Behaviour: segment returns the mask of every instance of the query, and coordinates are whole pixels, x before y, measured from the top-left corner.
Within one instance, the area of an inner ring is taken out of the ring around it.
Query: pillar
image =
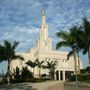
[[[58,80],[56,78],[56,70],[54,73],[54,80]]]
[[[63,71],[63,81],[65,81],[65,71]]]
[[[59,80],[61,80],[60,71],[59,69],[58,72]]]

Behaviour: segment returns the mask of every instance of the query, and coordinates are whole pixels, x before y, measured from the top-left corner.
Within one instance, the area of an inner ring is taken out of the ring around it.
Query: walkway
[[[46,81],[48,82],[34,83],[26,83],[14,84],[8,85],[0,86],[0,90],[72,90],[76,90],[74,86],[76,84],[72,83],[71,82],[71,86],[70,83],[65,85],[64,87],[64,83],[59,81]],[[82,85],[82,84],[79,86],[79,90],[90,90],[90,86],[89,88],[90,84],[88,87],[87,84],[85,85],[86,84]],[[64,89],[64,88],[65,88],[66,89]]]
[[[23,83],[17,84],[5,85],[0,87],[0,90],[64,90],[63,87],[63,82],[57,81],[47,81],[47,82],[33,83]]]
[[[63,82],[57,81],[48,81],[46,82],[36,83],[32,83],[31,86],[35,88],[37,88],[37,90],[64,90],[63,86]]]

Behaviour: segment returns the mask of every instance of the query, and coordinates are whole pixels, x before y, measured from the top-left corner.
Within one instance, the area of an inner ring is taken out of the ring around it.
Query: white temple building
[[[41,17],[42,15],[42,20],[41,25],[39,30],[40,34],[39,32],[39,37],[36,43],[36,44],[35,48],[30,48],[32,49],[28,52],[24,53],[17,53],[24,57],[25,61],[15,60],[11,62],[11,67],[10,65],[11,71],[17,67],[15,66],[19,66],[21,68],[22,66],[26,66],[26,65],[25,63],[29,60],[33,60],[33,61],[37,59],[42,60],[40,61],[45,60],[53,60],[57,61],[57,63],[55,71],[56,72],[55,75],[55,80],[63,80],[63,81],[67,79],[68,72],[70,72],[72,75],[74,72],[74,61],[73,57],[69,57],[71,58],[67,61],[67,56],[68,52],[66,51],[67,52],[62,51],[58,51],[52,50],[52,40],[48,35],[48,25],[46,24],[46,20],[45,13],[43,10]],[[79,58],[80,62],[80,69],[84,68],[83,67],[83,64],[81,60]],[[37,78],[38,75],[38,68],[35,68],[35,74]],[[42,70],[41,74],[47,73],[48,75],[48,70]],[[29,67],[29,68],[31,71],[33,70]]]

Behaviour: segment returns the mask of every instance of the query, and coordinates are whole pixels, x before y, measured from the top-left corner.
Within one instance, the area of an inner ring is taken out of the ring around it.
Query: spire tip
[[[42,9],[41,14],[43,16],[45,16],[45,11],[46,10]]]

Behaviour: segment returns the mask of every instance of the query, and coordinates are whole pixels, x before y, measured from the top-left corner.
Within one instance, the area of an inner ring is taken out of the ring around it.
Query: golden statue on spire
[[[43,16],[45,16],[45,9],[42,9],[41,14]]]

